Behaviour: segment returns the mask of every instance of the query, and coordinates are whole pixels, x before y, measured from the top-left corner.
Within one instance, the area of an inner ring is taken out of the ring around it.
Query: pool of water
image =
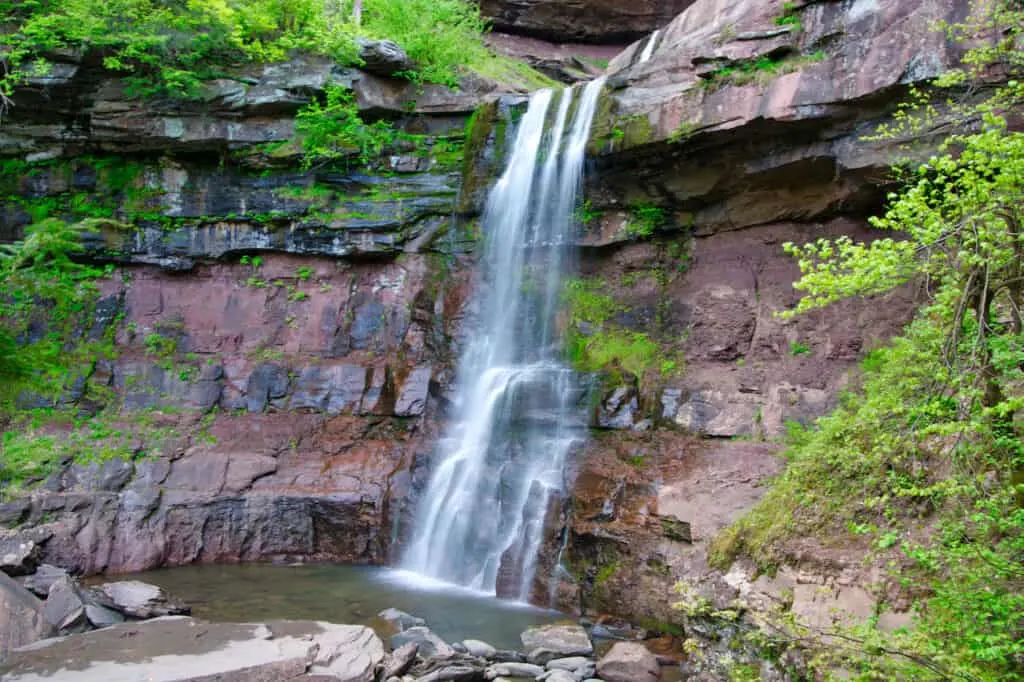
[[[519,633],[529,627],[564,620],[564,614],[496,598],[445,584],[427,581],[407,573],[387,568],[327,565],[278,566],[270,565],[243,565],[239,566],[196,566],[152,571],[125,577],[157,584],[192,607],[194,616],[205,620],[227,622],[249,622],[276,619],[310,619],[346,624],[368,624],[384,634],[383,623],[375,616],[391,606],[425,619],[433,631],[450,642],[471,638],[484,640],[499,648],[520,649]]]

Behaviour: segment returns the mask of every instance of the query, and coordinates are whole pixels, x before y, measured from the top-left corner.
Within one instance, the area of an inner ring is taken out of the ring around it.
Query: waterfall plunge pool
[[[157,570],[121,577],[106,576],[105,580],[136,579],[160,586],[192,607],[193,617],[216,622],[256,622],[275,619],[319,620],[342,624],[364,624],[375,628],[383,636],[391,634],[376,614],[392,606],[424,619],[432,630],[448,642],[479,638],[499,648],[521,649],[519,634],[528,627],[565,620],[564,614],[519,603],[504,601],[485,594],[424,579],[416,575],[388,568],[321,564],[291,566],[248,564],[227,566],[192,566]]]

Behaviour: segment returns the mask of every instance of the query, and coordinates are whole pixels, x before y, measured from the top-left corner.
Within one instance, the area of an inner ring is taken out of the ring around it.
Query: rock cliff
[[[694,0],[642,0],[624,3],[620,0],[483,0],[480,4],[483,15],[490,18],[496,31],[562,41],[602,43],[620,43],[635,39],[667,24],[680,12],[691,4]]]
[[[135,229],[103,229],[90,245],[94,257],[115,264],[92,335],[113,337],[117,359],[97,363],[62,403],[88,412],[106,401],[119,411],[118,424],[136,437],[135,460],[69,466],[30,496],[0,505],[0,520],[43,543],[47,560],[86,571],[124,571],[184,563],[268,559],[385,562],[400,546],[410,507],[427,474],[466,315],[472,315],[472,260],[480,201],[501,156],[509,100],[492,84],[478,83],[460,93],[412,86],[317,61],[274,65],[209,85],[209,98],[188,107],[128,101],[120,85],[87,60],[70,55],[20,93],[0,132],[4,190],[0,235],[14,238],[42,205],[60,215],[87,194]],[[617,302],[610,325],[647,339],[656,350],[642,372],[612,371],[596,377],[592,438],[573,464],[569,497],[551,509],[547,569],[564,539],[569,577],[551,585],[552,570],[539,571],[536,599],[632,619],[665,630],[686,619],[671,608],[673,583],[688,580],[726,604],[744,582],[709,571],[704,556],[708,539],[758,498],[761,482],[779,469],[774,442],[789,420],[806,422],[828,410],[864,352],[901,329],[914,306],[910,289],[882,300],[851,302],[790,322],[774,315],[794,303],[796,270],[781,245],[839,233],[870,240],[866,217],[882,207],[894,144],[863,137],[890,118],[907,86],[928,78],[956,59],[955,49],[930,28],[935,19],[962,17],[966,2],[865,0],[753,3],[698,0],[660,32],[650,61],[640,62],[645,37],[614,58],[592,138],[579,274]],[[292,145],[295,111],[332,81],[353,87],[361,110],[424,136],[421,144],[343,173],[303,170]],[[584,21],[574,34],[554,20],[604,16],[590,3],[483,3],[499,26],[561,38],[609,37]],[[648,30],[690,3],[604,3],[624,37]],[[814,581],[832,580],[850,561],[809,558]]]

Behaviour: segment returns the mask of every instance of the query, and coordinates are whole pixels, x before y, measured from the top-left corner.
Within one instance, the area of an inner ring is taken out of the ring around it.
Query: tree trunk
[[[353,21],[356,26],[361,26],[362,11],[362,7],[363,3],[362,0],[354,0],[352,17]]]

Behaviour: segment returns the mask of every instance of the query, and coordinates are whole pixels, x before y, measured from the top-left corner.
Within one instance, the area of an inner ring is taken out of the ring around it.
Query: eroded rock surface
[[[637,0],[631,3],[618,0],[481,0],[481,13],[492,21],[496,30],[566,42],[622,43],[650,32],[668,23],[694,0]]]
[[[143,679],[168,682],[217,679],[226,682],[244,682],[256,679],[274,680],[310,678],[351,682],[373,682],[375,668],[384,658],[383,644],[368,628],[315,622],[283,621],[260,624],[224,624],[206,623],[185,617],[175,617],[117,626],[67,639],[51,640],[39,646],[16,652],[0,668],[6,681],[25,682],[45,679],[54,681],[101,682],[118,679]]]
[[[12,650],[51,636],[55,631],[45,618],[43,602],[4,573],[0,572],[0,666]]]

